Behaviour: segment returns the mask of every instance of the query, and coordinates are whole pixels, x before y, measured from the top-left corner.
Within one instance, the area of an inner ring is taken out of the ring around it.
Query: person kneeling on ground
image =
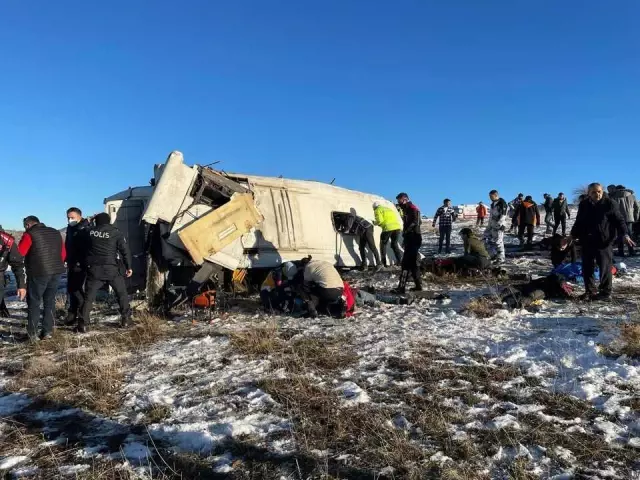
[[[464,255],[455,259],[455,264],[458,269],[478,269],[483,270],[489,268],[491,264],[490,256],[483,242],[478,238],[476,236],[472,229],[465,227],[460,232],[464,245]]]
[[[297,273],[295,282],[301,287],[298,292],[301,298],[305,300],[308,309],[308,313],[311,318],[317,317],[319,313],[339,317],[343,317],[346,310],[346,306],[343,299],[344,287],[344,283],[340,275],[334,266],[328,262],[319,260],[311,260],[304,264],[302,271]]]
[[[116,227],[110,224],[110,216],[106,213],[100,213],[94,217],[95,226],[89,230],[88,236],[87,257],[88,269],[86,287],[86,296],[81,317],[74,331],[78,333],[84,333],[90,321],[90,313],[98,291],[105,283],[112,287],[117,296],[121,315],[121,327],[131,326],[132,322],[130,314],[130,305],[124,277],[132,277],[132,257],[124,236]],[[123,275],[119,268],[118,255],[124,264],[125,271]]]
[[[298,266],[293,262],[285,262],[284,264],[270,272],[262,284],[260,294],[262,305],[266,311],[279,311],[281,312],[288,311],[288,307],[292,307],[294,296],[290,285],[298,272]],[[291,301],[291,305],[287,304]]]

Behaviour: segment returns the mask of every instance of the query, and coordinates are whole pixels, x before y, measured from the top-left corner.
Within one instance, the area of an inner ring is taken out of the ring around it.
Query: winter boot
[[[133,321],[130,315],[126,315],[121,317],[120,326],[121,328],[125,328],[133,326]]]
[[[84,320],[82,319],[78,319],[78,322],[76,326],[73,330],[74,333],[86,333],[87,329],[86,329]]]
[[[64,324],[66,326],[70,326],[75,325],[78,320],[77,315],[71,312],[68,312],[65,319]]]

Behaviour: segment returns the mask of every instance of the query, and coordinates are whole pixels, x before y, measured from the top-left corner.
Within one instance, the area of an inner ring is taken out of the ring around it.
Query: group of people
[[[6,284],[5,273],[10,265],[16,281],[17,295],[22,300],[26,299],[28,308],[27,333],[32,342],[48,338],[53,334],[56,296],[63,274],[67,274],[68,309],[65,325],[75,325],[75,332],[84,333],[90,321],[90,313],[98,292],[105,284],[111,286],[117,295],[121,316],[121,327],[129,326],[132,322],[125,278],[132,275],[132,258],[124,236],[112,223],[108,214],[100,213],[90,220],[83,217],[80,209],[73,207],[67,210],[68,224],[64,240],[59,231],[42,223],[36,216],[27,216],[23,221],[24,233],[18,242],[0,228],[0,298],[3,302]]]

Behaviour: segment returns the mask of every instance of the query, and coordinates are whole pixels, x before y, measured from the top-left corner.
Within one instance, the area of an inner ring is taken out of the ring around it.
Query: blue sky
[[[19,227],[23,216],[34,213],[53,226],[63,226],[66,207],[76,205],[91,213],[101,209],[104,197],[131,186],[147,184],[154,163],[162,162],[173,148],[183,151],[188,162],[204,164],[222,159],[221,167],[229,171],[329,181],[335,177],[338,185],[393,197],[404,190],[430,215],[446,195],[457,204],[483,201],[493,187],[511,199],[520,191],[540,198],[543,192],[569,191],[577,185],[595,180],[640,188],[639,154],[640,96],[640,2],[634,0],[436,1],[236,1],[139,1],[5,0],[0,3],[0,142],[4,200],[0,220],[5,227]]]

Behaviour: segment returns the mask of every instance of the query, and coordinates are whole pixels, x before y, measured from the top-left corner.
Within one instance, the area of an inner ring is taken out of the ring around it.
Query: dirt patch
[[[472,299],[463,307],[461,312],[463,315],[467,315],[482,319],[493,317],[501,307],[500,301],[499,303],[496,297],[479,297]]]
[[[601,351],[604,355],[615,358],[625,355],[632,358],[640,358],[640,323],[633,322],[627,322],[619,325],[619,334],[613,341],[606,345],[601,345]]]

